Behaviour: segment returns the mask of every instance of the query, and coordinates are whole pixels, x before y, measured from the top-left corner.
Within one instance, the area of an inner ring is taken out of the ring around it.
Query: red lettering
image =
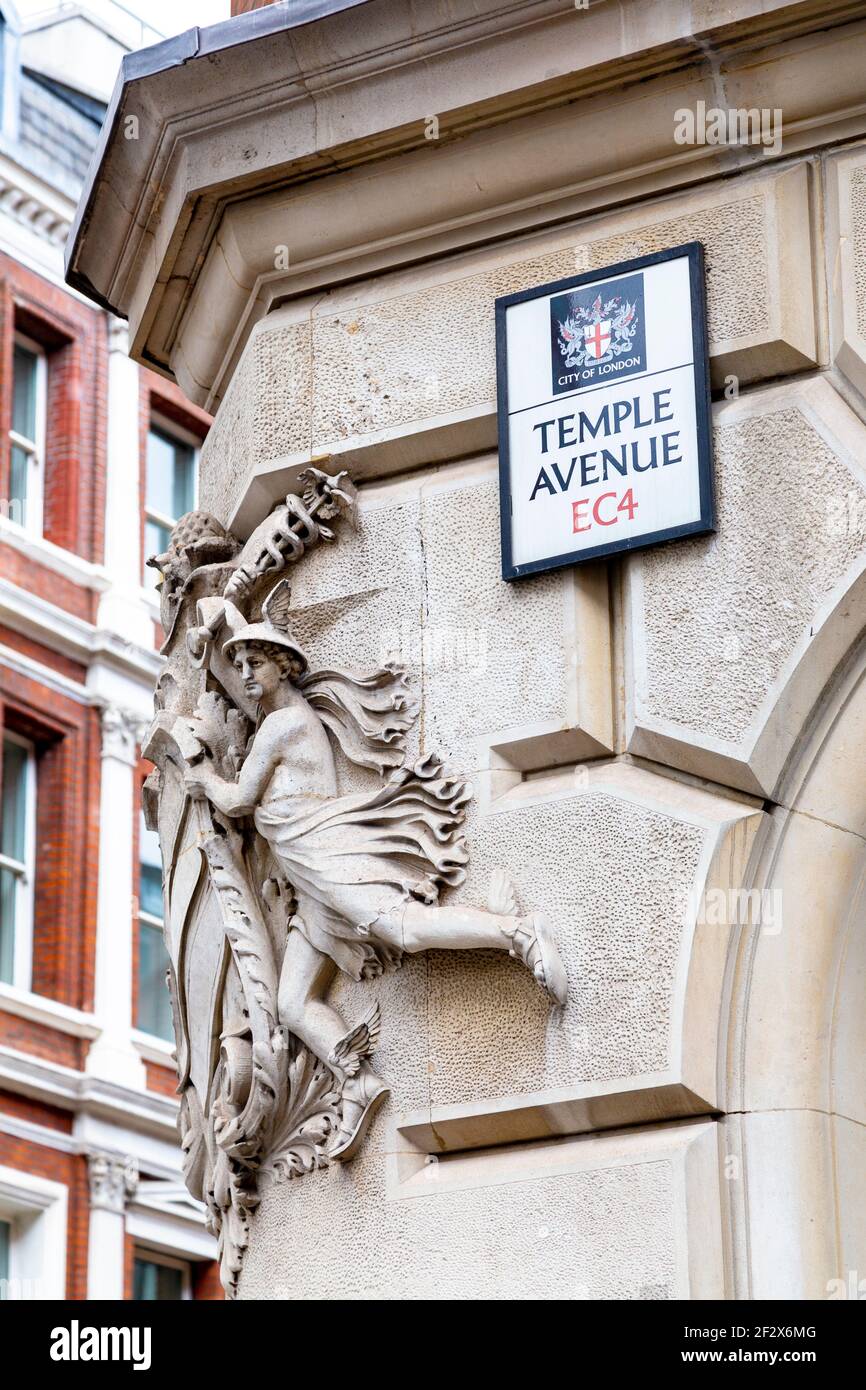
[[[617,510],[627,512],[629,520],[633,520],[638,504],[634,501],[632,489],[630,487],[619,504]]]
[[[634,519],[634,515],[638,507],[633,495],[633,491],[630,487],[620,500],[616,492],[609,491],[599,495],[592,506],[592,521],[587,515],[587,510],[590,506],[591,499],[586,497],[575,500],[572,505],[573,533],[585,532],[591,529],[593,524],[608,527],[616,524],[620,513],[624,513],[630,521]],[[601,512],[602,503],[609,499],[614,499],[614,510],[606,517]]]
[[[607,492],[602,494],[597,498],[593,508],[593,518],[597,524],[604,526],[609,526],[615,524],[617,517],[616,513],[619,508],[615,508],[614,513],[609,520],[605,520],[601,515],[600,508],[603,501],[609,498],[613,498],[616,502],[616,492]]]

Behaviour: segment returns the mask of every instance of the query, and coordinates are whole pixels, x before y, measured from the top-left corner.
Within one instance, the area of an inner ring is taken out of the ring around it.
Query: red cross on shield
[[[589,357],[595,360],[602,358],[611,339],[611,320],[602,320],[592,324],[584,326],[583,331],[586,348]]]

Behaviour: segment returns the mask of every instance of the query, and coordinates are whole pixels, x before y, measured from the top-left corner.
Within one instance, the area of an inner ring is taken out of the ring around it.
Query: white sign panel
[[[703,252],[700,243],[690,244],[500,299],[496,303],[503,578],[509,579],[713,530],[709,383],[706,342]]]

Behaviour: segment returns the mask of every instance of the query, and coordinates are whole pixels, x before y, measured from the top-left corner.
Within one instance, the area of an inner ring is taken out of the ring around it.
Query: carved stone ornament
[[[117,706],[104,706],[101,712],[102,750],[102,757],[111,757],[133,764],[137,761],[137,749],[147,731],[147,722],[134,712]]]
[[[107,1210],[122,1215],[129,1199],[135,1194],[139,1179],[137,1163],[134,1158],[98,1151],[88,1154],[88,1167],[90,1202],[92,1208]]]
[[[156,690],[156,715],[142,752],[156,765],[144,792],[148,824],[159,831],[164,864],[165,926],[177,1051],[184,1172],[190,1192],[205,1203],[218,1241],[223,1285],[234,1296],[261,1180],[299,1175],[354,1155],[389,1088],[370,1063],[382,1027],[377,1004],[349,1023],[327,1001],[336,969],[362,981],[399,966],[406,951],[500,947],[524,963],[557,1003],[565,1002],[566,979],[555,945],[539,913],[520,914],[505,874],[493,874],[487,910],[440,903],[440,893],[463,882],[468,855],[461,829],[471,788],[447,776],[435,754],[404,766],[406,736],[419,712],[403,670],[390,663],[375,671],[315,670],[290,630],[290,585],[282,573],[312,546],[335,539],[329,522],[354,515],[355,491],[344,472],[334,477],[312,467],[301,475],[303,496],[289,495],[242,546],[208,515],[194,512],[177,523],[166,552],[153,560],[160,572],[166,667]],[[372,790],[348,793],[339,788],[334,745],[352,762],[376,773]]]

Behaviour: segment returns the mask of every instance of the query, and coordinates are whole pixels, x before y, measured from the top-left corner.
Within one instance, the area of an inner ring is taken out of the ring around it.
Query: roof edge
[[[207,58],[256,40],[299,28],[331,15],[365,4],[367,0],[275,0],[271,4],[204,28],[195,26],[179,34],[125,55],[111,96],[99,139],[91,160],[65,248],[64,267],[67,283],[112,312],[119,313],[74,266],[82,235],[90,221],[93,198],[105,156],[114,136],[127,88],[133,84],[200,58]]]

